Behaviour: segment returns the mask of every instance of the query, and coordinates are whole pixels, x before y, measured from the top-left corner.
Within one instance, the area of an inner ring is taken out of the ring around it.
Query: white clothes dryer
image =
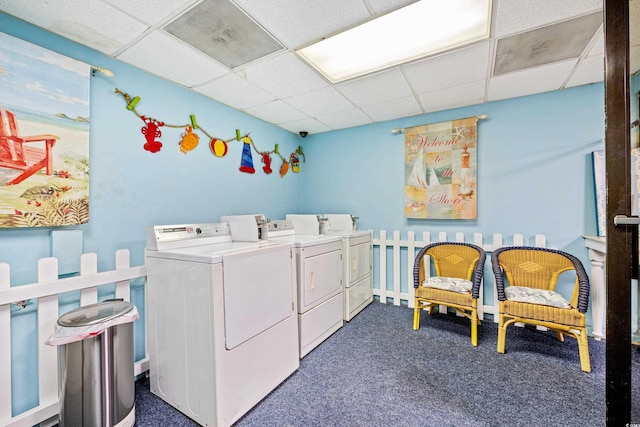
[[[344,257],[343,267],[344,297],[344,320],[349,321],[373,301],[373,236],[371,231],[356,231],[355,222],[356,218],[348,214],[326,214],[321,217],[325,220],[324,231],[326,235],[337,235],[342,237]]]
[[[315,223],[315,235],[312,230],[300,230],[294,229],[294,223],[289,220],[269,221],[268,235],[270,241],[288,242],[293,246],[296,256],[296,264],[299,340],[299,354],[301,359],[326,339],[343,326],[343,297],[342,270],[343,256],[342,241],[339,236],[319,235],[317,219],[314,215]]]
[[[298,331],[295,270],[290,244],[274,242],[232,242],[228,223],[153,226],[148,230],[146,254],[147,278],[146,288],[151,391],[202,426],[230,426],[298,368]]]

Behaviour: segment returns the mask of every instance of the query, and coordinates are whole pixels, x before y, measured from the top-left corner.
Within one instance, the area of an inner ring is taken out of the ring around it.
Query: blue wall
[[[312,161],[307,167],[301,195],[301,204],[305,212],[354,212],[360,219],[359,228],[372,230],[456,231],[511,234],[516,233],[548,235],[550,244],[562,249],[573,248],[576,241],[582,246],[580,234],[596,234],[595,223],[591,151],[603,148],[604,119],[603,87],[601,83],[553,92],[446,111],[311,136],[304,151]],[[403,212],[404,152],[404,135],[391,133],[391,128],[401,128],[473,116],[487,114],[487,119],[478,121],[478,207],[477,220],[427,220],[405,219]]]
[[[273,158],[274,173],[267,175],[262,172],[259,155],[253,152],[255,175],[239,172],[242,144],[238,142],[229,144],[229,153],[223,158],[216,158],[209,151],[207,138],[201,134],[200,145],[186,155],[177,150],[183,129],[162,128],[163,149],[155,155],[143,149],[144,138],[140,130],[144,123],[126,108],[123,97],[114,93],[116,88],[142,99],[135,107],[139,112],[172,124],[189,124],[189,115],[194,114],[202,127],[215,136],[226,139],[235,137],[235,129],[250,133],[257,147],[266,151],[279,144],[279,150],[286,157],[297,148],[302,140],[299,136],[229,108],[191,91],[0,13],[0,30],[7,33],[88,63],[112,70],[116,76],[109,78],[99,73],[91,79],[90,182],[90,222],[80,227],[84,234],[84,252],[97,252],[100,270],[113,268],[113,251],[122,248],[131,249],[132,265],[142,264],[146,226],[180,222],[216,222],[221,215],[260,212],[275,218],[282,217],[297,206],[297,196],[304,173],[290,173],[282,179],[278,173],[281,160]],[[0,260],[11,264],[13,284],[35,282],[34,265],[40,257],[49,256],[49,230],[0,230]]]
[[[564,90],[407,118],[312,136],[305,146],[305,152],[312,161],[302,182],[301,203],[303,213],[328,213],[349,212],[359,216],[359,229],[400,230],[404,237],[410,229],[420,236],[423,231],[465,232],[466,241],[471,241],[474,233],[479,232],[486,236],[495,233],[503,233],[506,244],[512,242],[513,234],[522,234],[531,239],[537,234],[547,235],[547,245],[576,254],[589,269],[589,262],[581,234],[596,234],[594,187],[591,151],[603,149],[604,123],[604,97],[602,84],[594,84]],[[474,116],[484,114],[489,117],[478,122],[477,195],[477,220],[421,220],[405,218],[403,208],[404,159],[404,134],[391,134],[391,128],[401,128]],[[401,271],[402,291],[406,291],[406,276],[404,267]],[[487,299],[493,298],[492,287],[486,286],[484,294]],[[485,274],[492,275],[488,262]]]
[[[277,156],[273,158],[273,174],[263,174],[259,155],[253,153],[255,175],[239,172],[242,143],[229,143],[229,153],[223,158],[216,158],[210,152],[206,138],[201,134],[199,147],[185,155],[179,151],[178,144],[184,129],[162,128],[162,151],[153,154],[143,149],[144,137],[140,132],[143,122],[127,109],[125,100],[113,91],[117,88],[141,99],[136,108],[139,112],[172,124],[189,124],[189,115],[194,114],[201,126],[214,136],[225,139],[235,137],[235,129],[250,133],[258,149],[269,151],[278,143],[280,152],[286,157],[297,148],[302,140],[299,136],[229,108],[191,91],[20,21],[0,13],[0,31],[34,43],[82,61],[112,70],[116,76],[109,78],[99,73],[91,80],[90,178],[90,223],[75,228],[83,230],[83,251],[97,253],[99,271],[114,269],[115,264],[114,253],[116,249],[130,249],[132,265],[143,265],[146,228],[150,225],[199,222],[216,222],[225,214],[263,213],[273,218],[284,218],[284,214],[298,209],[298,194],[305,172],[297,174],[290,172],[281,179],[278,172],[281,162]],[[12,358],[21,362],[13,366],[13,413],[18,414],[38,404],[35,305],[32,304],[12,315]],[[12,286],[37,282],[37,259],[50,256],[50,229],[0,229],[0,262],[10,263]],[[138,359],[144,354],[142,321],[136,321],[136,354]],[[143,311],[143,288],[134,284],[131,300]],[[74,308],[72,303],[62,301],[61,313]],[[110,297],[110,289],[101,291],[100,300]]]
[[[604,124],[604,85],[594,84],[560,91],[473,106],[314,135],[303,140],[293,134],[236,111],[152,75],[0,13],[0,30],[91,64],[114,70],[112,79],[99,74],[91,80],[91,160],[90,223],[77,227],[84,232],[84,252],[97,252],[100,271],[114,268],[113,254],[116,249],[129,248],[133,265],[142,264],[146,227],[156,224],[218,221],[220,215],[261,212],[272,218],[283,218],[286,213],[352,213],[358,216],[360,229],[415,231],[463,231],[470,237],[475,232],[504,234],[507,242],[514,233],[547,235],[549,245],[575,254],[589,265],[581,234],[596,234],[594,191],[590,152],[603,148]],[[393,135],[390,130],[484,114],[489,118],[478,122],[478,219],[471,221],[432,221],[403,218],[404,135]],[[231,138],[237,128],[250,133],[257,146],[270,151],[276,143],[286,156],[302,144],[306,158],[298,175],[290,172],[282,179],[277,172],[281,160],[274,158],[274,174],[262,174],[259,157],[254,154],[255,176],[239,172],[241,144],[233,143],[226,157],[220,160],[210,154],[203,136],[199,148],[185,155],[176,148],[182,130],[163,128],[163,149],[155,155],[143,150],[142,122],[125,108],[125,100],[114,92],[115,87],[141,98],[137,110],[170,123],[186,123],[191,113],[208,132],[223,138]],[[37,259],[49,256],[49,229],[0,229],[0,262],[10,263],[12,284],[35,283]],[[14,413],[21,412],[37,404],[37,374],[26,361],[24,366],[14,366]],[[33,318],[25,315],[24,322],[14,315],[14,356],[23,361],[34,357]]]

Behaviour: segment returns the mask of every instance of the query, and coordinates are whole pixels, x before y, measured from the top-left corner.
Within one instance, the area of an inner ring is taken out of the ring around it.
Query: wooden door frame
[[[630,102],[629,57],[629,0],[604,0],[605,72],[605,137],[607,201],[606,274],[607,291],[606,300],[607,311],[606,320],[606,425],[623,426],[630,422],[631,404],[631,281],[633,275],[632,244],[638,245],[637,226],[616,226],[613,219],[615,215],[631,215],[630,154]]]

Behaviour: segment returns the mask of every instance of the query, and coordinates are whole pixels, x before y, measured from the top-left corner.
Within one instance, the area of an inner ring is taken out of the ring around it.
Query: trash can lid
[[[60,326],[75,327],[87,326],[108,321],[124,314],[130,311],[134,308],[133,304],[125,301],[107,301],[105,302],[89,305],[70,311],[60,317],[57,322]]]

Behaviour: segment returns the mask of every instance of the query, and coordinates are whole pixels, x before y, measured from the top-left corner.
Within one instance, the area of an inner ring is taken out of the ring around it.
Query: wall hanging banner
[[[405,128],[405,159],[404,210],[406,218],[431,219],[476,219],[476,181],[477,117],[468,118],[409,128]]]

